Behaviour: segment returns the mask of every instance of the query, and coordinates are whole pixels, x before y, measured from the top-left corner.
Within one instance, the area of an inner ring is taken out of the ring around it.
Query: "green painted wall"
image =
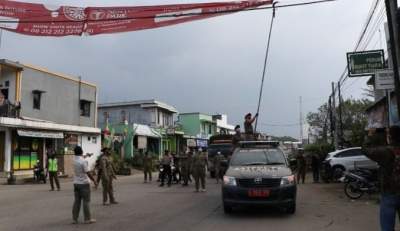
[[[179,116],[179,121],[182,127],[183,132],[187,135],[191,136],[195,136],[200,133],[200,121],[199,114],[182,114],[180,115]]]

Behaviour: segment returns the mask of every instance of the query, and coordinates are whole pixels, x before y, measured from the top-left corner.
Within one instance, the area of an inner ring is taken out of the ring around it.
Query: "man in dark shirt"
[[[400,127],[392,127],[389,131],[390,136],[388,138],[389,145],[384,145],[384,138],[382,138],[383,132],[376,132],[373,134],[369,134],[369,138],[363,149],[366,154],[366,156],[375,161],[379,164],[381,171],[381,193],[380,216],[381,230],[386,231],[394,231],[396,216],[396,211],[399,211],[400,207]]]
[[[234,149],[239,146],[239,142],[242,140],[242,136],[240,128],[240,125],[236,125],[235,129],[235,133],[232,138],[233,149]]]
[[[320,158],[318,154],[313,154],[312,156],[312,160],[311,165],[313,173],[313,177],[314,183],[318,183],[319,182],[320,170]]]
[[[248,113],[245,117],[244,128],[246,136],[246,139],[254,138],[254,132],[253,125],[252,125],[258,117],[258,112],[253,118],[251,113]]]
[[[304,156],[304,150],[302,149],[298,149],[297,162],[297,181],[300,185],[300,179],[303,184],[305,183],[306,170],[307,170],[306,164],[306,160]]]

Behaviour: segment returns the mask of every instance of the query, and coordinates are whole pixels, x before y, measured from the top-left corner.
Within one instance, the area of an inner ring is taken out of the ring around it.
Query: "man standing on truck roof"
[[[233,148],[234,149],[239,146],[239,142],[242,140],[242,136],[240,128],[240,125],[236,125],[235,128],[235,133],[232,138],[232,142]]]
[[[253,124],[258,117],[258,112],[253,118],[251,113],[248,113],[245,117],[244,127],[246,138],[247,139],[251,140],[254,139],[254,129],[252,124]]]

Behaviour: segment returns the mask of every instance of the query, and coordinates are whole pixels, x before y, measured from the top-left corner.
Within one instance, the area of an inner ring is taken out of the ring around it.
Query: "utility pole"
[[[332,109],[333,119],[334,137],[334,141],[333,143],[336,151],[338,148],[338,132],[336,120],[337,118],[336,111],[335,94],[335,84],[336,83],[332,82]]]
[[[341,90],[341,86],[340,81],[336,84],[338,84],[338,88],[339,104],[339,108],[338,106],[339,112],[339,138],[340,136],[339,141],[340,146],[343,146],[343,140],[344,142],[343,133],[343,129],[342,112],[342,103]]]
[[[303,119],[302,104],[302,96],[300,96],[299,99],[299,106],[300,118],[299,116],[300,121],[299,126],[300,124],[300,141],[302,144],[303,140]]]
[[[330,128],[331,143],[333,146],[334,142],[334,128],[333,124],[334,125],[332,109],[332,96],[329,97],[328,105],[329,109],[328,108],[329,112]]]
[[[400,120],[400,85],[399,64],[400,44],[398,35],[399,31],[397,19],[397,15],[398,7],[397,0],[385,0],[386,10],[388,25],[389,37],[389,41],[391,49],[390,48],[392,58],[394,75],[395,91],[396,98],[398,111],[398,116]]]

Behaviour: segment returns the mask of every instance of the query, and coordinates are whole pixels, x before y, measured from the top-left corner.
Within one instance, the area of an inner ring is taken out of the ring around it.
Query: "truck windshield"
[[[282,151],[278,149],[266,149],[264,150],[241,150],[235,153],[232,157],[231,162],[231,166],[240,166],[261,165],[285,165],[286,163],[284,155]]]

